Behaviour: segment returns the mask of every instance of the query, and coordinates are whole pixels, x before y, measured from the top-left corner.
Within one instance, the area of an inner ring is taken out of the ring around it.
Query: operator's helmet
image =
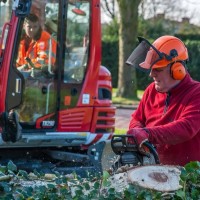
[[[166,67],[170,64],[172,63],[179,62],[184,62],[188,60],[188,53],[187,49],[182,41],[176,37],[167,35],[165,36],[159,37],[159,38],[155,40],[153,44],[149,44],[151,43],[145,39],[141,37],[137,37],[140,43],[139,44],[134,50],[131,54],[126,62],[129,65],[131,65],[137,68],[142,69],[148,71],[151,69]]]

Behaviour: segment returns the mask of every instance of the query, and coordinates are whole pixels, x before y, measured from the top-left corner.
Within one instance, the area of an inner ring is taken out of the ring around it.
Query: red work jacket
[[[130,122],[129,128],[140,127],[146,127],[150,134],[149,137],[149,141],[155,145],[158,152],[161,164],[184,165],[192,161],[200,161],[200,83],[194,80],[187,74],[185,78],[174,88],[168,93],[159,93],[155,88],[155,84],[153,83],[148,86],[144,93],[142,100],[141,100],[137,110],[132,114],[132,118]]]

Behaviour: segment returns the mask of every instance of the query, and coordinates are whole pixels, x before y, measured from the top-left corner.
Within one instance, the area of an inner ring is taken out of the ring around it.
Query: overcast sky
[[[188,14],[187,12],[188,17],[191,17],[191,23],[193,23],[199,26],[200,26],[200,0],[185,0],[182,5],[184,8],[188,8]]]
[[[167,17],[168,17],[175,20],[180,21],[181,21],[182,17],[186,17],[190,18],[190,23],[195,24],[199,26],[200,26],[200,0],[177,0],[173,2],[175,2],[178,9],[174,9],[174,12],[172,13],[168,13]],[[110,20],[109,16],[108,18],[103,12],[102,15],[102,22],[109,22]],[[169,0],[162,0],[164,3],[171,1]],[[160,9],[159,13],[166,11],[164,8],[164,10]],[[151,17],[150,14],[151,13],[147,13],[148,17]],[[147,4],[148,9],[150,5],[151,4]],[[145,0],[150,2],[153,0]],[[182,10],[181,13],[180,15],[180,10]],[[170,0],[172,1],[174,0]],[[171,18],[170,16],[171,14]]]
[[[174,14],[176,20],[181,20],[182,17],[186,17],[190,18],[190,22],[199,26],[200,26],[200,0],[175,0],[177,8],[177,12],[178,13]],[[181,10],[182,8],[182,12],[179,12],[178,10],[179,9]],[[162,0],[164,1],[166,0]],[[176,9],[175,10],[176,12]],[[169,14],[170,16],[170,13]]]

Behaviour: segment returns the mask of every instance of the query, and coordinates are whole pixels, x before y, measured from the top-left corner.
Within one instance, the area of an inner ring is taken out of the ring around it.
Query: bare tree
[[[101,6],[104,12],[104,14],[105,14],[112,19],[115,19],[116,15],[116,0],[103,0],[105,1],[101,1]]]
[[[120,19],[119,20],[119,64],[118,85],[118,89],[117,96],[126,97],[131,97],[129,96],[137,97],[137,86],[136,73],[134,68],[126,65],[125,63],[128,57],[134,48],[136,44],[137,33],[138,21],[138,7],[141,1],[142,0],[136,0],[132,1],[128,0],[117,0],[119,8]]]
[[[166,18],[177,21],[181,21],[183,17],[194,18],[198,15],[198,4],[200,4],[200,2],[197,0],[169,0],[165,1],[161,0],[142,0],[139,7],[139,12],[142,17],[146,19],[155,17],[155,19],[158,14],[164,14]],[[196,8],[195,6],[196,4]]]

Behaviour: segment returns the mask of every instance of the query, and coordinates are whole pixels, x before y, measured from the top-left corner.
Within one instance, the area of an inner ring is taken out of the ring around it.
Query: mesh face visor
[[[163,59],[164,55],[160,52],[144,38],[138,37],[140,43],[139,44],[134,50],[129,57],[126,62],[126,64],[130,65],[139,69],[145,72],[149,72],[152,66],[157,62]]]

